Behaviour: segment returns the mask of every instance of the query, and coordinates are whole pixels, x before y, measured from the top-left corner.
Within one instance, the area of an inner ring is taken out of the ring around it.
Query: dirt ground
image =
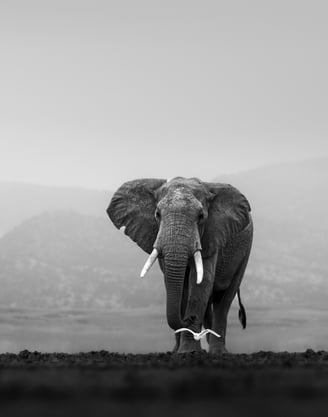
[[[101,351],[75,354],[30,352],[25,350],[17,354],[0,354],[0,416],[28,416],[65,417],[70,415],[95,417],[107,415],[134,416],[179,416],[183,415],[232,416],[239,414],[246,417],[265,414],[266,417],[291,415],[304,416],[326,416],[328,412],[328,352],[308,350],[302,353],[287,353],[260,352],[252,354],[225,354],[221,356],[212,356],[204,352],[181,355],[165,353],[132,355]]]

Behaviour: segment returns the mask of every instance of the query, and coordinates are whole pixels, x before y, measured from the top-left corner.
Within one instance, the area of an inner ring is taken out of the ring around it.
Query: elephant
[[[163,273],[166,292],[166,314],[168,325],[176,331],[174,352],[182,353],[202,350],[200,340],[192,336],[192,332],[200,332],[202,327],[211,329],[221,336],[207,333],[208,353],[219,354],[226,352],[226,332],[228,311],[237,293],[239,304],[239,319],[244,329],[246,325],[246,312],[240,298],[240,286],[248,261],[252,245],[253,227],[249,203],[245,196],[230,184],[205,182],[195,178],[176,177],[170,180],[160,179],[138,179],[126,182],[115,192],[107,209],[108,216],[118,229],[125,227],[124,233],[128,236],[150,255],[141,273],[142,278],[157,259]],[[181,331],[182,327],[191,331]]]

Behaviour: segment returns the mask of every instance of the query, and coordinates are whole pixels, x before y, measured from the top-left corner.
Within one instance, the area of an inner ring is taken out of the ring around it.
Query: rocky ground
[[[260,413],[265,413],[266,417],[290,415],[305,416],[326,416],[328,412],[328,352],[308,350],[302,353],[287,353],[260,352],[252,354],[227,354],[220,356],[211,356],[206,353],[198,353],[179,355],[167,353],[141,355],[111,353],[107,351],[101,351],[75,354],[30,352],[25,350],[16,355],[8,353],[0,355],[0,416],[68,416],[72,415],[97,417],[105,415],[150,416],[160,417],[169,415],[173,417],[181,414],[219,416],[233,416],[237,414],[248,417]]]

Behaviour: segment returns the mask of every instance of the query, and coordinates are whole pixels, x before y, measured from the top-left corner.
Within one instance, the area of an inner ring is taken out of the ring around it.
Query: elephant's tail
[[[246,315],[246,311],[241,301],[240,291],[239,287],[237,293],[239,305],[239,311],[238,316],[240,321],[243,328],[244,329],[246,328],[247,320]]]

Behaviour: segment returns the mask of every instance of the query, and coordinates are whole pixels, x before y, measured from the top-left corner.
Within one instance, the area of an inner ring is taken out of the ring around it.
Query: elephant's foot
[[[201,344],[199,340],[195,340],[192,335],[186,334],[181,334],[179,342],[179,346],[175,352],[180,353],[201,352],[203,350],[201,346]]]
[[[212,354],[216,354],[220,355],[226,353],[228,353],[228,351],[224,345],[220,346],[209,346],[209,353]]]
[[[228,352],[225,345],[225,337],[223,332],[220,333],[224,335],[220,337],[222,338],[218,338],[212,335],[210,335],[209,342],[209,353],[212,354],[221,354],[228,353]]]
[[[175,334],[175,345],[172,352],[175,353],[177,353],[179,349],[181,336],[180,334]]]
[[[203,351],[199,342],[197,342],[197,343],[185,345],[184,346],[180,346],[177,352],[178,353],[184,353],[199,352]]]
[[[200,352],[205,351],[200,345],[199,341],[197,344],[191,344],[180,346],[175,345],[172,351],[172,353],[185,353]]]

